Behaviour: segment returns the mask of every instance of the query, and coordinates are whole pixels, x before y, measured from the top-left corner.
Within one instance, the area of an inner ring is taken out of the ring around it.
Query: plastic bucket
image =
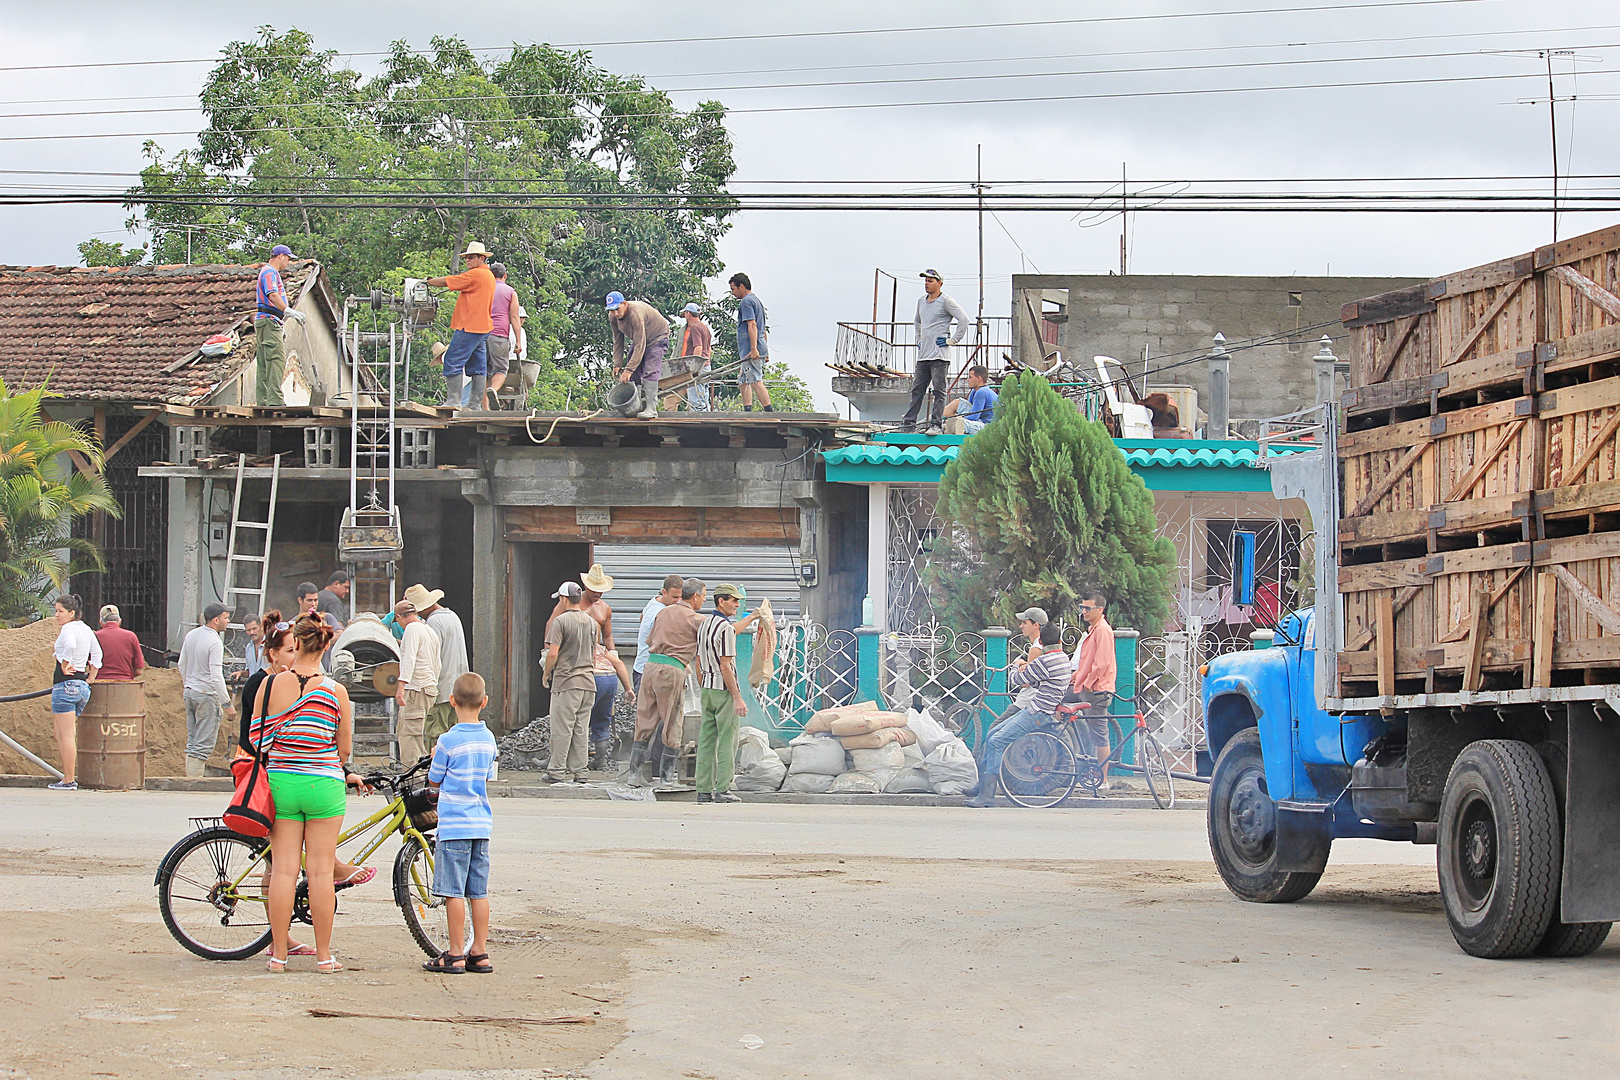
[[[625,416],[630,416],[639,411],[640,403],[639,387],[633,382],[617,382],[608,392],[605,397],[605,403],[608,408]]]

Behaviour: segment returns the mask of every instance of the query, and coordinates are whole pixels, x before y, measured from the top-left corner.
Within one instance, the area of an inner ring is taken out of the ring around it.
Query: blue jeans
[[[593,744],[609,740],[612,736],[612,713],[619,686],[617,674],[599,674],[595,676],[596,696],[590,719],[590,740]]]
[[[434,896],[472,899],[484,899],[488,897],[489,859],[489,839],[441,839],[436,842],[434,853],[434,875],[431,889]]]
[[[481,334],[460,330],[454,330],[448,347],[442,358],[443,372],[446,377],[463,374],[470,376],[483,376],[487,374],[487,333]]]
[[[1043,725],[1055,723],[1053,714],[1037,712],[1031,706],[1020,710],[1011,717],[993,727],[987,740],[981,774],[981,781],[993,784],[997,780],[1002,758],[1008,746],[1018,738]]]

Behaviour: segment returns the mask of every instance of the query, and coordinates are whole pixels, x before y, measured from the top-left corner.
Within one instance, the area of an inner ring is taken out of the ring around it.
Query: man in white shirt
[[[430,590],[419,583],[407,588],[404,599],[412,604],[439,638],[440,670],[434,704],[428,710],[429,719],[425,729],[430,733],[447,730],[457,722],[451,698],[456,680],[470,670],[463,624],[456,613],[440,604],[444,590]]]
[[[919,298],[914,322],[917,342],[917,358],[910,401],[903,421],[909,429],[916,424],[925,396],[932,394],[927,431],[929,435],[941,435],[946,394],[950,346],[960,343],[968,326],[968,317],[958,303],[942,292],[942,279],[938,270],[928,269],[920,273],[925,285],[925,295]],[[953,320],[957,326],[952,333]]]
[[[424,735],[427,712],[438,694],[441,665],[439,636],[408,601],[400,601],[393,610],[397,621],[404,629],[400,647],[400,662],[397,696],[396,736],[401,763],[407,767],[415,765],[427,752]]]
[[[648,661],[649,650],[648,643],[653,624],[658,614],[666,607],[679,601],[684,580],[680,574],[671,574],[664,579],[661,591],[648,601],[642,612],[638,629],[637,652],[632,668],[633,689],[639,694],[641,678]]]
[[[205,775],[206,762],[216,746],[221,718],[234,720],[236,715],[223,674],[223,633],[230,619],[231,610],[220,603],[211,603],[204,610],[202,624],[189,632],[183,641],[179,658],[187,720],[187,743],[185,751],[186,776],[199,778]]]

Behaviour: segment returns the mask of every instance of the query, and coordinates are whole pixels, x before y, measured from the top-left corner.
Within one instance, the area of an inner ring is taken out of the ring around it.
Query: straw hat
[[[436,360],[442,357],[447,350],[447,346],[442,342],[434,342],[431,348],[432,357]]]
[[[459,254],[463,257],[473,255],[482,255],[487,258],[491,253],[481,242],[473,241],[468,244],[468,248]]]
[[[404,600],[414,606],[417,611],[421,612],[437,604],[445,595],[443,590],[429,590],[423,585],[419,583],[411,586],[405,591]]]
[[[580,575],[585,587],[593,592],[606,593],[614,587],[614,579],[606,573],[600,563],[592,565],[588,573],[584,573]]]

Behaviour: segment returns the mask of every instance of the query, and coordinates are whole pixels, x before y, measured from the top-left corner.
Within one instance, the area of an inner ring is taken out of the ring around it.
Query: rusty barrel
[[[93,683],[90,700],[77,720],[77,782],[82,788],[122,790],[144,787],[145,727],[145,698],[143,681],[130,681],[100,681]]]

